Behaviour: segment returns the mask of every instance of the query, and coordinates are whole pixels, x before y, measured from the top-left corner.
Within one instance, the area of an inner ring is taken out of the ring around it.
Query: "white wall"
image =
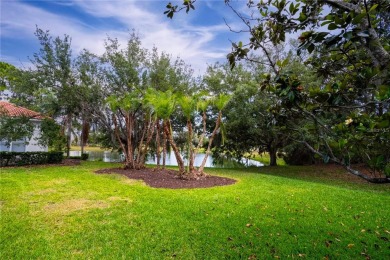
[[[34,125],[34,129],[33,134],[31,138],[26,146],[25,151],[28,152],[42,151],[46,152],[48,151],[48,147],[46,146],[41,146],[38,144],[38,140],[40,137],[40,121],[36,120],[32,120],[32,122]]]
[[[40,151],[45,152],[49,151],[47,146],[41,146],[38,144],[38,140],[40,137],[40,121],[38,120],[32,120],[34,127],[33,135],[32,135],[31,139],[26,142],[23,140],[19,140],[11,142],[10,146],[6,146],[4,142],[0,142],[0,151],[4,151],[23,152],[35,152]]]

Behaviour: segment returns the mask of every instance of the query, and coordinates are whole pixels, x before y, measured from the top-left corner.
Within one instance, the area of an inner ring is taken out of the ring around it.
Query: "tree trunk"
[[[82,128],[80,144],[81,148],[81,155],[84,154],[84,148],[88,140],[89,134],[89,130],[90,126],[88,122],[84,119],[83,118]]]
[[[146,120],[144,120],[144,124],[142,128],[142,133],[141,138],[138,143],[138,145],[135,150],[137,150],[136,154],[134,151],[135,160],[134,167],[138,170],[144,167],[143,163],[141,161],[142,155],[144,151],[144,142],[145,136],[148,136],[150,123],[145,123]]]
[[[173,139],[170,128],[171,128],[170,121],[168,120],[167,119],[164,126],[164,130],[165,132],[169,142],[173,150],[178,164],[179,170],[180,175],[186,174],[185,173],[185,167],[184,162],[181,156],[178,148],[176,144]]]
[[[155,122],[151,120],[148,126],[146,141],[144,146],[142,148],[141,146],[140,152],[141,152],[139,160],[137,163],[139,168],[145,168],[145,160],[147,152],[155,130]]]
[[[161,157],[160,148],[160,123],[158,118],[156,121],[156,132],[157,130],[156,135],[156,157],[157,161],[156,166],[157,164],[157,169],[161,168],[160,167],[160,161]]]
[[[67,117],[67,146],[66,150],[67,154],[67,158],[69,158],[70,154],[71,144],[71,139],[72,123],[72,114],[68,114]]]
[[[126,128],[127,146],[127,156],[128,158],[127,163],[125,166],[126,169],[134,169],[135,167],[134,155],[133,151],[132,142],[132,136],[134,124],[134,121],[132,116],[129,112],[125,117],[126,124]]]
[[[357,170],[351,168],[350,165],[345,164],[344,162],[333,156],[332,157],[331,155],[330,160],[343,167],[350,173],[363,179],[371,183],[390,183],[390,177],[377,178],[373,178]],[[302,143],[305,144],[308,149],[314,153],[322,157],[325,155],[315,149],[309,144],[308,143],[303,141]]]
[[[203,131],[199,139],[199,142],[195,151],[194,152],[193,157],[195,158],[198,151],[203,145],[204,135],[205,137],[206,131],[206,118],[207,120],[206,114],[207,113],[203,112],[202,121],[203,127]]]
[[[167,136],[165,132],[165,119],[163,122],[163,156],[162,169],[165,169],[166,164],[167,148]]]
[[[191,121],[189,120],[187,120],[188,134],[188,142],[189,156],[188,161],[189,159],[189,167],[188,172],[191,173],[195,172],[194,161],[194,149],[192,143],[193,130]]]
[[[275,149],[271,147],[269,150],[270,162],[270,166],[277,166],[277,149]]]
[[[217,132],[219,128],[221,121],[222,116],[222,112],[220,110],[218,116],[218,117],[216,121],[216,125],[210,138],[209,141],[208,147],[204,158],[203,159],[201,166],[199,168],[199,174],[203,175],[204,173],[204,168],[206,164],[208,157],[209,156],[211,152],[211,148],[213,140],[214,139]]]
[[[127,143],[127,148],[126,146],[123,142],[120,136],[118,124],[115,114],[112,114],[112,117],[114,125],[114,132],[116,137],[125,156],[124,169],[132,169],[133,165],[134,166],[132,162],[133,160],[133,158],[131,158],[128,152],[129,148],[129,143]],[[128,121],[126,118],[126,122]],[[130,149],[131,151],[131,148]]]

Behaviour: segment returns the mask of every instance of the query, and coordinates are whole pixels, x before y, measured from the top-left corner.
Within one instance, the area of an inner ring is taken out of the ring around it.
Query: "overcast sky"
[[[1,40],[0,53],[1,61],[7,62],[19,67],[26,67],[30,65],[28,57],[39,51],[38,41],[34,35],[36,26],[44,30],[49,30],[52,36],[62,36],[66,34],[71,35],[74,55],[84,48],[96,54],[102,54],[104,50],[104,39],[108,37],[118,38],[120,42],[125,43],[130,31],[134,29],[139,33],[143,46],[151,50],[154,45],[161,51],[165,51],[174,57],[178,56],[194,69],[195,74],[203,74],[208,64],[213,64],[217,61],[225,61],[226,54],[231,50],[231,41],[237,41],[245,35],[232,33],[226,25],[224,19],[234,28],[238,28],[242,25],[231,10],[225,5],[223,0],[216,0],[210,1],[198,0],[196,4],[196,10],[187,14],[183,12],[174,16],[173,20],[166,17],[163,13],[169,0],[72,0],[66,1],[44,0],[1,0],[1,28],[0,32]],[[245,5],[246,1],[236,1],[232,3],[239,8]],[[182,3],[171,1],[176,4]]]

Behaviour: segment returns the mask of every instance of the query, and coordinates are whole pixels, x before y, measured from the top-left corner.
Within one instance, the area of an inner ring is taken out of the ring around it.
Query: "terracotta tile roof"
[[[15,117],[19,117],[23,116],[32,118],[37,119],[43,119],[46,117],[44,116],[43,116],[37,112],[21,107],[15,105],[6,101],[0,101],[0,117],[2,113],[8,116]]]

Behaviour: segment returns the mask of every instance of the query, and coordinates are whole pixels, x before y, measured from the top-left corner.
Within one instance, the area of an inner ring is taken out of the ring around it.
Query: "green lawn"
[[[110,151],[110,149],[103,148],[95,146],[85,146],[84,149],[85,153],[87,151],[99,152]],[[81,146],[78,146],[72,145],[70,149],[72,151],[81,151]]]
[[[239,181],[234,185],[230,186],[191,190],[174,190],[150,188],[140,181],[134,181],[118,175],[97,175],[92,172],[97,169],[117,166],[100,162],[85,162],[80,166],[58,167],[0,168],[0,259],[66,259],[70,258],[91,259],[95,258],[110,259],[168,259],[172,258],[183,259],[272,259],[276,258],[341,259],[390,259],[390,186],[333,180],[324,170],[313,167],[288,167],[253,169],[208,169],[209,173],[232,177]]]
[[[270,157],[268,153],[262,153],[260,154],[256,152],[254,152],[251,154],[246,156],[249,158],[260,162],[264,164],[265,165],[269,165],[270,163]],[[283,158],[281,158],[277,157],[277,164],[278,166],[282,166],[285,165],[285,162]]]

